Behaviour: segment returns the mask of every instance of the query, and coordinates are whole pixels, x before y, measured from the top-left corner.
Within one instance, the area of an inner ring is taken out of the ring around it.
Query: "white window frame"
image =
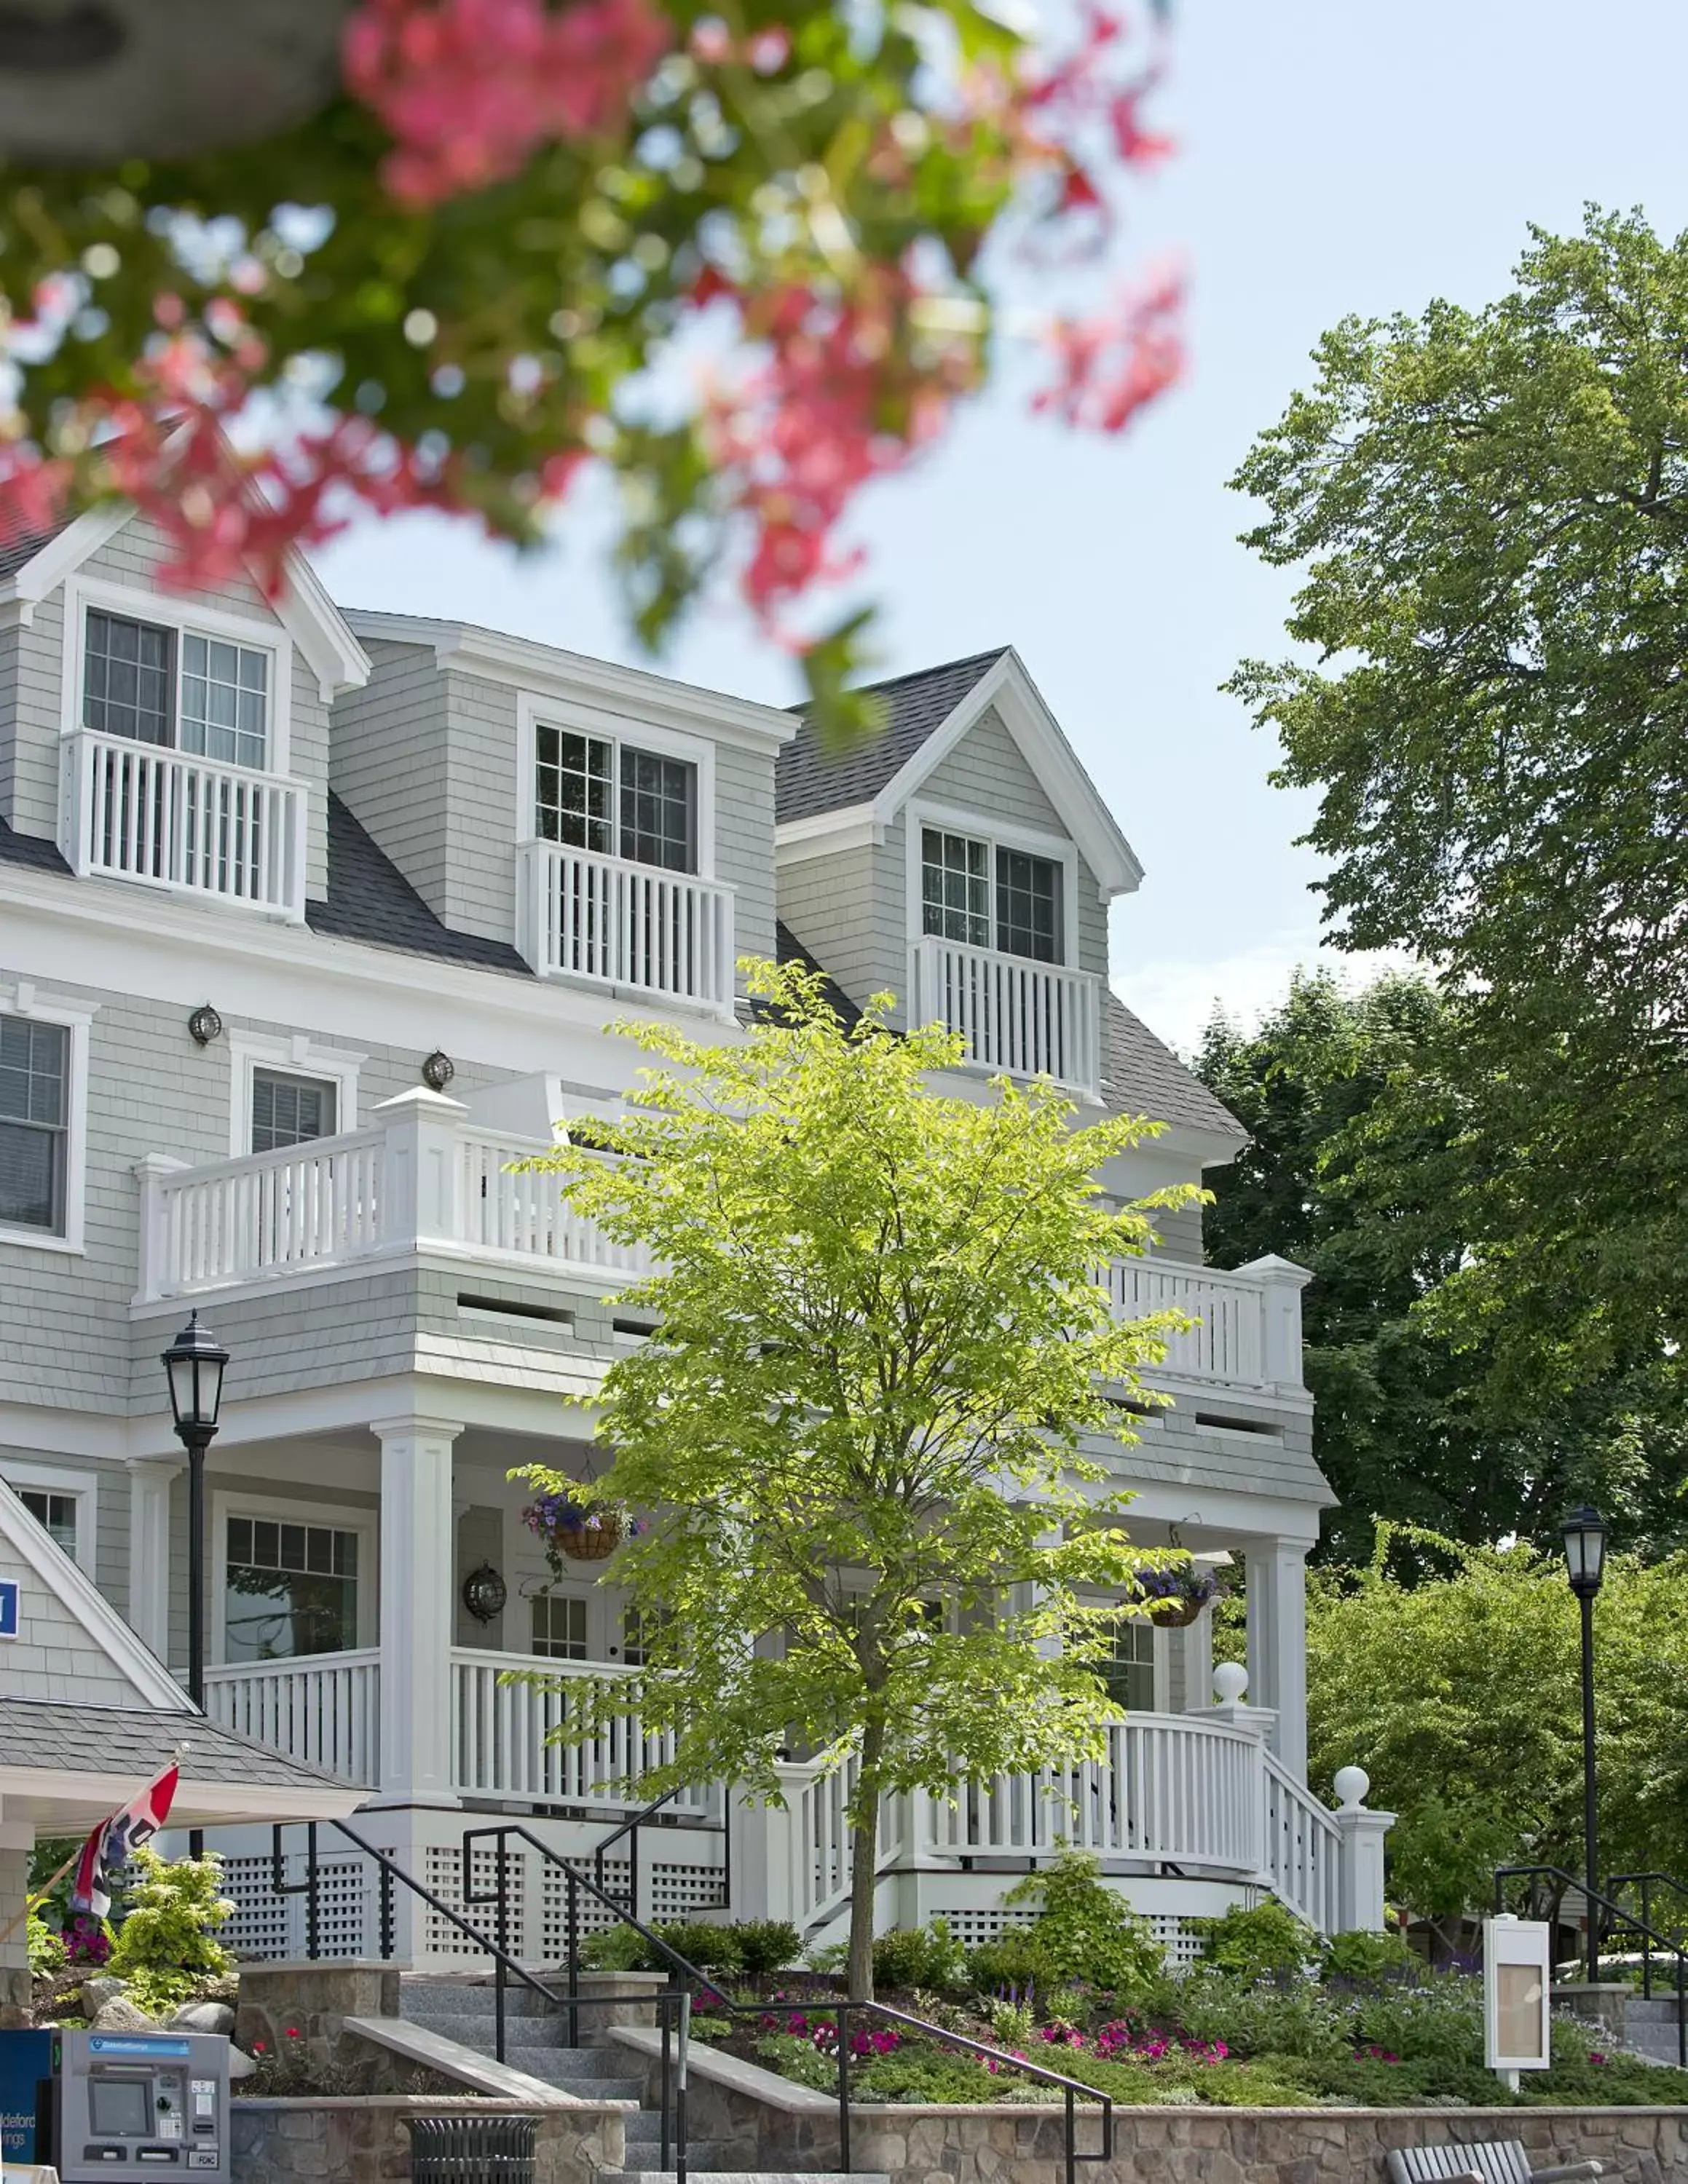
[[[243,1158],[252,1155],[254,1077],[258,1069],[334,1084],[336,1089],[335,1136],[357,1129],[359,1072],[367,1056],[315,1044],[307,1034],[280,1036],[235,1030],[227,1034],[231,1070],[230,1157]]]
[[[988,916],[992,939],[987,953],[1002,954],[997,944],[997,853],[999,848],[1030,854],[1055,863],[1061,870],[1061,956],[1058,964],[1040,964],[1031,957],[1003,958],[1053,972],[1079,970],[1077,911],[1078,852],[1071,840],[944,805],[915,802],[907,807],[904,819],[907,855],[907,918],[910,947],[929,936],[924,933],[923,835],[927,827],[982,841],[987,850]]]
[[[541,840],[536,825],[537,729],[541,724],[687,763],[694,767],[696,782],[696,872],[668,873],[675,880],[716,881],[715,746],[710,739],[652,726],[574,701],[555,701],[524,691],[518,694],[516,837],[518,846]],[[614,821],[618,845],[620,838],[618,800]],[[611,861],[623,863],[618,847]],[[651,866],[640,868],[665,872],[668,868]]]
[[[76,1502],[76,1543],[73,1561],[92,1578],[96,1564],[98,1507],[98,1477],[90,1472],[71,1469],[7,1454],[0,1457],[0,1478],[14,1489],[56,1494],[74,1498]]]
[[[264,1664],[228,1663],[226,1657],[227,1521],[232,1517],[307,1524],[355,1533],[359,1540],[356,1651],[372,1650],[379,1641],[377,1513],[372,1510],[305,1501],[288,1501],[222,1491],[212,1494],[211,1613],[210,1648],[213,1665],[246,1668]],[[333,1656],[293,1656],[303,1666]]]
[[[0,985],[0,1015],[62,1027],[69,1032],[69,1069],[64,1234],[56,1234],[29,1226],[0,1222],[0,1244],[81,1256],[84,1251],[87,1175],[87,1110],[89,1068],[89,1033],[96,1008],[38,992],[31,982],[20,979],[8,989]]]
[[[182,599],[77,574],[66,580],[64,590],[61,732],[65,738],[82,732],[86,660],[86,620],[88,607],[170,630],[175,637],[176,681],[173,726],[179,737],[182,638],[192,633],[221,638],[266,652],[271,658],[265,766],[253,769],[216,759],[203,761],[258,778],[290,778],[293,645],[281,626]],[[164,747],[191,760],[177,743]]]

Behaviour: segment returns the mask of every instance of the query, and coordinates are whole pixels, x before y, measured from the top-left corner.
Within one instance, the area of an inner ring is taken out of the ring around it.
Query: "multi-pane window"
[[[696,767],[682,761],[541,723],[536,727],[535,830],[539,838],[669,870],[690,872],[696,867]]]
[[[64,1234],[68,1136],[70,1034],[65,1028],[8,1017],[0,1018],[0,1223],[58,1234]]]
[[[271,659],[266,650],[190,631],[182,632],[90,607],[85,622],[83,725],[98,732],[131,740],[171,747],[221,763],[261,769],[267,760]]]
[[[221,762],[261,769],[265,764],[269,660],[265,651],[188,632],[182,638],[180,746],[184,750]]]
[[[355,1649],[358,1642],[359,1535],[355,1531],[303,1522],[232,1517],[227,1519],[225,1612],[226,1658],[232,1663]]]
[[[1101,1664],[1101,1677],[1115,1704],[1128,1711],[1152,1712],[1155,1709],[1154,1630],[1146,1620],[1124,1620],[1115,1625],[1111,1657]]]
[[[532,1651],[536,1655],[559,1659],[582,1660],[587,1658],[587,1601],[577,1596],[540,1594],[533,1599]]]
[[[1063,916],[1060,866],[1054,860],[1000,846],[993,853],[987,841],[929,826],[922,830],[922,927],[925,934],[1043,961],[1060,961]]]
[[[922,866],[923,929],[926,933],[975,946],[990,946],[990,936],[987,844],[966,836],[929,827],[923,830]]]
[[[254,1071],[252,1084],[252,1150],[255,1153],[288,1147],[334,1134],[336,1128],[336,1087],[333,1084],[260,1068]]]
[[[72,1494],[20,1486],[16,1491],[26,1509],[48,1532],[58,1546],[74,1558],[76,1554],[78,1497]]]
[[[997,946],[1000,951],[1051,963],[1059,961],[1061,911],[1059,895],[1060,870],[1052,860],[1001,847],[997,851]]]

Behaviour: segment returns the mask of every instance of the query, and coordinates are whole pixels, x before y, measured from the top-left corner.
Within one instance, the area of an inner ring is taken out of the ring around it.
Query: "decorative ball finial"
[[[1240,1702],[1248,1683],[1248,1670],[1242,1663],[1225,1662],[1218,1664],[1213,1671],[1212,1684],[1216,1702],[1224,1706]]]
[[[1333,1779],[1333,1788],[1340,1802],[1340,1808],[1344,1811],[1355,1811],[1361,1807],[1371,1786],[1370,1778],[1366,1770],[1356,1765],[1350,1765],[1336,1771]]]

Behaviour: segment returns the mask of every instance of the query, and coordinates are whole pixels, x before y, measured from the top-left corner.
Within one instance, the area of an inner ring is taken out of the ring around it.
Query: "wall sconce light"
[[[443,1050],[436,1050],[425,1059],[421,1067],[422,1079],[428,1088],[441,1093],[455,1077],[455,1066],[451,1060]]]
[[[500,1574],[489,1563],[484,1563],[470,1573],[462,1584],[461,1596],[465,1608],[478,1622],[485,1625],[501,1613],[507,1601],[507,1587]]]
[[[223,1022],[218,1011],[210,1004],[206,1003],[195,1009],[188,1018],[187,1028],[193,1039],[202,1049],[214,1041],[222,1034]]]

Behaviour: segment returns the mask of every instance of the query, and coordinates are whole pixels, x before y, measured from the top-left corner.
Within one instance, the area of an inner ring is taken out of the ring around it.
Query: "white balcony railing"
[[[372,1786],[378,1778],[380,1654],[371,1650],[210,1668],[205,1672],[206,1713],[218,1724],[353,1784]]]
[[[302,783],[149,744],[84,730],[65,739],[62,760],[60,845],[75,873],[125,878],[302,920],[305,908],[306,791]]]
[[[550,1741],[567,1713],[569,1681],[589,1677],[612,1678],[628,1673],[606,1665],[460,1648],[450,1652],[452,1786],[460,1793],[623,1810],[647,1802],[636,1787],[640,1774],[672,1758],[673,1737],[646,1733],[635,1715],[621,1716],[600,1735],[578,1746]],[[671,1802],[675,1812],[696,1813],[707,1809],[709,1794],[701,1789],[683,1792]],[[537,1669],[546,1680],[542,1685],[504,1681],[510,1674],[530,1674]]]
[[[927,936],[918,941],[912,952],[910,1021],[923,1025],[936,1022],[964,1037],[968,1064],[983,1069],[1024,1077],[1046,1073],[1061,1084],[1093,1095],[1099,1089],[1099,979],[1091,973]]]
[[[1115,1260],[1104,1276],[1118,1319],[1134,1320],[1174,1310],[1197,1320],[1195,1327],[1168,1335],[1165,1370],[1185,1376],[1258,1385],[1265,1378],[1264,1289],[1258,1278],[1142,1257]]]
[[[724,1010],[734,999],[734,895],[728,887],[689,875],[546,842],[531,841],[518,849],[517,946],[539,974],[576,978]]]

